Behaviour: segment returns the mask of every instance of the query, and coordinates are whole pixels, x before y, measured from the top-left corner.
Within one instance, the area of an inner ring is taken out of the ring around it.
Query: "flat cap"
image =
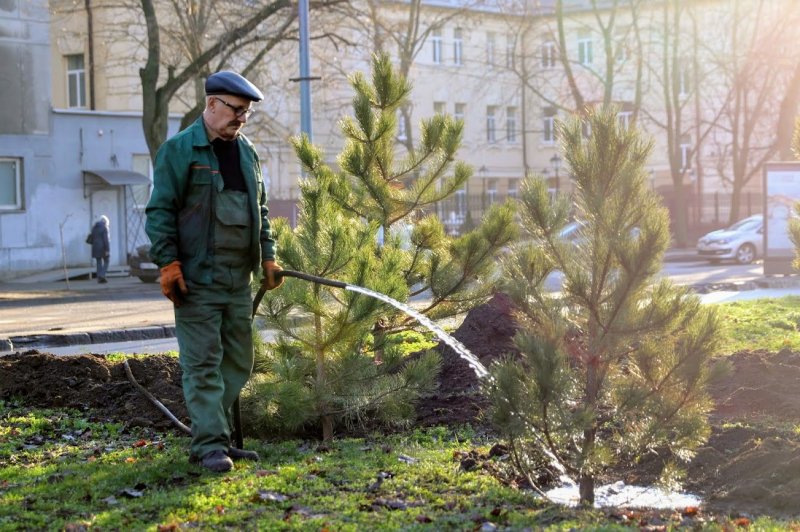
[[[242,97],[255,102],[263,101],[263,93],[248,80],[239,74],[232,71],[220,71],[208,77],[205,84],[205,89],[206,95],[217,95],[228,94]]]

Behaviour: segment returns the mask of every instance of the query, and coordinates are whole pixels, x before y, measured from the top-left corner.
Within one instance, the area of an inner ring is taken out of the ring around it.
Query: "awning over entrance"
[[[118,186],[133,185],[146,185],[150,183],[149,177],[137,172],[126,170],[111,169],[107,170],[83,170],[84,197],[88,197],[94,191]]]

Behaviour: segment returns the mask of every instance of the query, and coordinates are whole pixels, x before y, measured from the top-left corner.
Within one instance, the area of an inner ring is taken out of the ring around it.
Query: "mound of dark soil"
[[[148,426],[164,429],[172,426],[171,422],[137,390],[127,378],[122,362],[109,360],[100,355],[57,356],[33,350],[0,358],[0,398],[7,399],[21,397],[27,406],[46,407],[68,407],[91,411],[94,417],[120,421],[133,426]],[[181,386],[181,371],[176,358],[162,355],[129,358],[129,365],[136,380],[156,397],[177,417],[188,424],[188,419]]]
[[[480,414],[487,405],[486,400],[478,393],[479,380],[475,372],[457,352],[441,341],[436,348],[442,356],[442,370],[439,376],[437,392],[417,405],[417,423],[426,426],[449,424],[454,425],[480,422]],[[505,356],[518,353],[512,341],[517,329],[512,314],[513,307],[509,297],[503,294],[496,294],[491,300],[469,312],[453,336],[470,350],[479,360],[482,365],[488,368],[493,362]]]

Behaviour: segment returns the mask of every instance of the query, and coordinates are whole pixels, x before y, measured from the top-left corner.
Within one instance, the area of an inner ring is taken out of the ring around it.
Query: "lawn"
[[[782,298],[770,299],[747,300],[717,305],[720,314],[722,327],[721,335],[724,340],[719,348],[721,353],[730,354],[738,351],[764,349],[777,352],[785,348],[800,351],[800,296],[787,296]]]

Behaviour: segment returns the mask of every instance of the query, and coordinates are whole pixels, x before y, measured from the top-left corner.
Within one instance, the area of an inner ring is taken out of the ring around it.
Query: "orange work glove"
[[[274,260],[270,259],[262,262],[263,274],[262,285],[268,290],[272,290],[279,287],[283,284],[284,280],[283,276],[274,275],[278,272],[282,271],[282,269]]]
[[[173,302],[176,307],[180,306],[182,297],[188,293],[188,289],[183,278],[180,262],[176,260],[164,267],[160,269],[161,274],[160,281],[162,293]]]

